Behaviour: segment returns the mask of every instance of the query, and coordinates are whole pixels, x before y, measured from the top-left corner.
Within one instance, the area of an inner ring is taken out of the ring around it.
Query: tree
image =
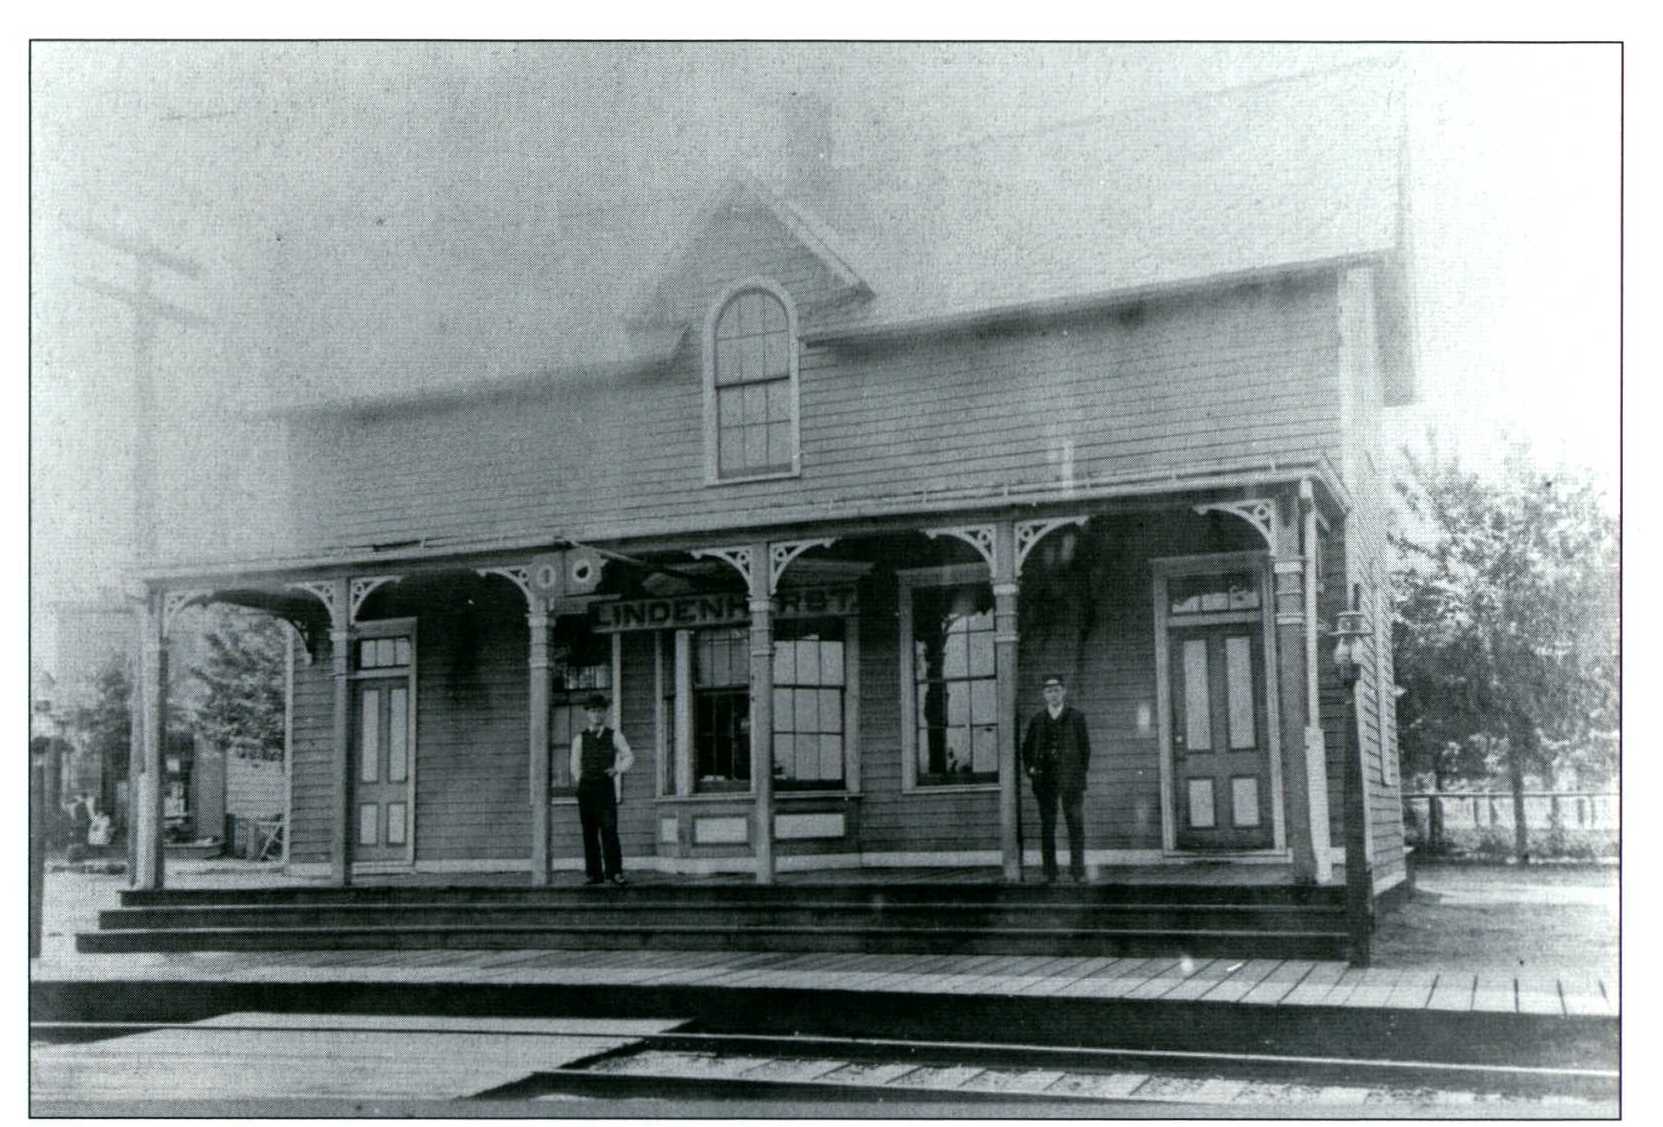
[[[132,739],[130,706],[132,687],[125,656],[113,653],[95,670],[89,703],[79,704],[70,709],[66,719],[67,726],[76,736],[78,742],[109,770],[122,777],[127,773]]]
[[[1398,484],[1407,529],[1392,538],[1400,560],[1396,630],[1398,682],[1407,690],[1400,706],[1400,738],[1408,763],[1437,777],[1484,775],[1486,754],[1499,758],[1513,794],[1516,856],[1528,860],[1523,794],[1527,774],[1548,780],[1564,769],[1585,778],[1615,771],[1618,688],[1617,620],[1618,541],[1615,523],[1601,508],[1599,493],[1584,474],[1539,471],[1522,444],[1509,450],[1495,478],[1486,478],[1432,452],[1425,461],[1406,454],[1407,474]]]
[[[193,715],[197,733],[211,745],[237,756],[255,759],[282,759],[284,742],[284,665],[287,654],[283,623],[271,617],[226,606],[214,606],[212,624],[205,633],[206,657],[190,671],[204,691]]]

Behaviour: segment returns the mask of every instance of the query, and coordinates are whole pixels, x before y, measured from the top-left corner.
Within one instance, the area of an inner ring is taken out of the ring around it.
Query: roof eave
[[[1313,275],[1378,262],[1389,257],[1390,251],[1369,251],[1141,285],[1055,298],[990,306],[946,314],[875,323],[831,325],[804,328],[803,342],[812,345],[879,340],[909,336],[967,331],[1016,320],[1045,319],[1131,305],[1151,300],[1271,281],[1299,275]]]
[[[303,404],[286,404],[249,413],[256,420],[274,420],[330,414],[351,414],[394,409],[429,409],[476,401],[480,396],[540,393],[562,382],[597,381],[659,370],[669,365],[678,353],[686,332],[686,326],[667,326],[657,332],[649,346],[618,360],[544,368],[489,380],[380,395],[361,396]]]

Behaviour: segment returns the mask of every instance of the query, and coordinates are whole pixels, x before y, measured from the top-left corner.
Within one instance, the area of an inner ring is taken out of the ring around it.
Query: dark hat
[[[1053,673],[1046,676],[1043,681],[1042,687],[1049,687],[1053,685],[1061,687],[1065,687],[1065,681],[1061,675]]]
[[[599,710],[605,710],[609,705],[609,700],[604,694],[596,692],[590,694],[585,698],[583,707],[586,709]]]

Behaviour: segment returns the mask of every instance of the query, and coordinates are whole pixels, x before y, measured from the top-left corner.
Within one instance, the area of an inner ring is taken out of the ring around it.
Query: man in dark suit
[[[1047,675],[1042,685],[1045,708],[1030,721],[1022,746],[1022,761],[1039,807],[1042,857],[1045,882],[1050,883],[1057,879],[1056,842],[1056,822],[1059,800],[1066,820],[1070,849],[1070,874],[1075,883],[1086,880],[1084,848],[1083,802],[1091,750],[1084,714],[1066,705],[1066,687],[1060,675]]]

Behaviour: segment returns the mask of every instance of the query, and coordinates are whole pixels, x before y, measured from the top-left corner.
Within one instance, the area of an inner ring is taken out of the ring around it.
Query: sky
[[[159,519],[188,523],[215,507],[258,513],[275,471],[247,454],[240,413],[271,403],[271,389],[305,397],[527,372],[562,360],[576,344],[553,330],[615,308],[643,285],[640,262],[661,261],[709,195],[734,172],[763,173],[786,158],[784,124],[808,110],[842,159],[881,160],[886,152],[1013,132],[1367,58],[1400,57],[1409,77],[1410,194],[1420,402],[1389,412],[1388,442],[1417,444],[1435,426],[1441,447],[1477,464],[1496,460],[1508,438],[1529,441],[1539,461],[1586,468],[1615,500],[1618,470],[1620,56],[1616,47],[1165,44],[353,44],[35,43],[31,57],[31,360],[30,364],[31,632],[44,636],[48,604],[115,584],[134,535],[128,474],[134,405],[134,323],[120,291],[136,285],[136,261],[109,240],[159,247],[195,269],[157,269],[152,291],[174,311],[159,324],[155,352],[163,453],[197,485],[162,498]]]

